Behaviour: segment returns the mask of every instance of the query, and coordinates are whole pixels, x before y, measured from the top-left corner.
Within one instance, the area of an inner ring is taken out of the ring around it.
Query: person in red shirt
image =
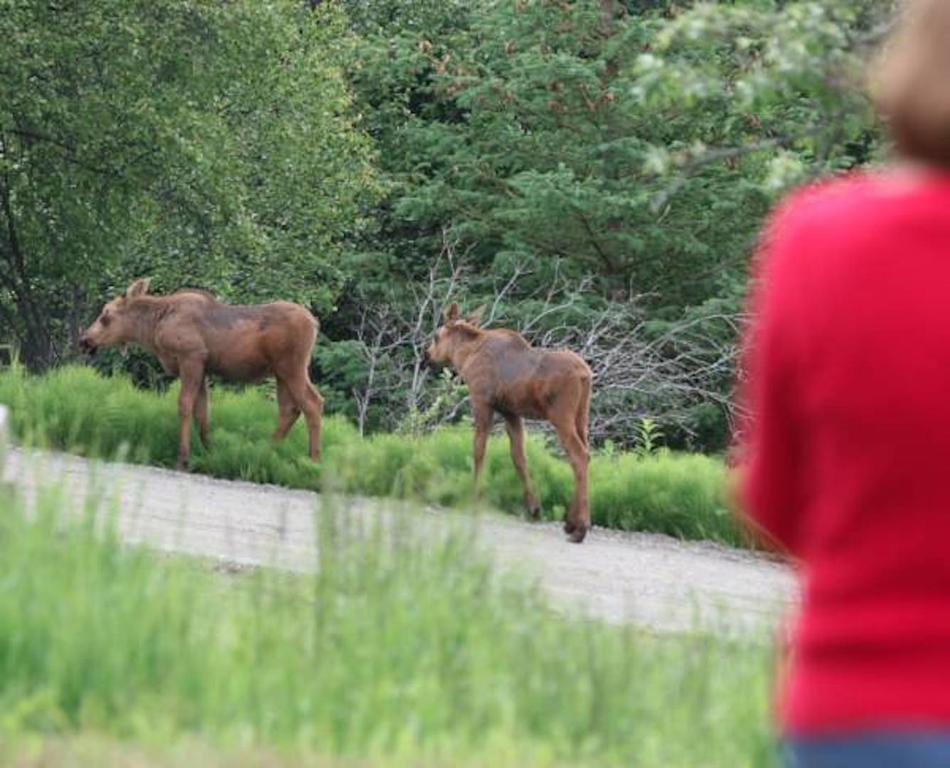
[[[750,416],[743,435],[738,500],[750,524],[765,540],[788,553],[801,572],[803,596],[780,682],[778,717],[791,767],[950,766],[950,0],[916,0],[908,5],[899,29],[871,74],[875,98],[903,160],[890,168],[824,182],[791,195],[776,211],[766,228],[755,267],[751,325],[746,340],[742,391]]]

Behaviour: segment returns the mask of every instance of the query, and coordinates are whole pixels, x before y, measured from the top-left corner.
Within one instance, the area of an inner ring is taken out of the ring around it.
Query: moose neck
[[[484,332],[476,328],[466,328],[458,331],[459,337],[454,349],[451,354],[451,362],[453,367],[459,372],[475,350]]]
[[[127,311],[131,320],[131,327],[126,341],[138,344],[153,351],[155,329],[165,304],[158,297],[140,297],[130,300]]]

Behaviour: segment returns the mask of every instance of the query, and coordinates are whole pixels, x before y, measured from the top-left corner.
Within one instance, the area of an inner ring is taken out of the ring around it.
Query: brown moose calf
[[[544,419],[553,425],[575,474],[575,495],[565,517],[565,531],[573,542],[582,543],[590,527],[588,492],[588,425],[592,375],[589,366],[574,352],[534,349],[520,335],[508,329],[485,330],[479,327],[477,314],[460,319],[458,304],[452,304],[445,313],[444,320],[427,352],[428,360],[437,365],[449,365],[457,371],[468,387],[474,415],[474,469],[477,488],[483,462],[487,439],[496,412],[505,417],[513,463],[524,486],[525,505],[533,517],[540,517],[540,505],[533,492],[525,455],[523,418]]]
[[[301,305],[285,302],[247,306],[225,305],[201,290],[185,290],[166,296],[148,295],[148,280],[138,280],[131,285],[125,295],[107,303],[94,323],[81,336],[80,345],[89,352],[116,344],[135,343],[154,353],[167,373],[180,375],[178,469],[186,469],[190,453],[191,419],[195,417],[203,445],[209,445],[209,399],[206,375],[213,373],[240,382],[253,382],[272,375],[276,378],[279,416],[275,440],[283,439],[302,411],[309,429],[310,458],[319,461],[323,400],[310,381],[308,368],[319,325],[311,313]]]

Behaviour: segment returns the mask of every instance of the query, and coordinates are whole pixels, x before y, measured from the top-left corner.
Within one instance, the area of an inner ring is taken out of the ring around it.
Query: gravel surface
[[[594,528],[583,545],[568,544],[556,523],[526,523],[510,517],[483,512],[475,519],[469,514],[414,507],[394,501],[354,497],[331,500],[315,493],[122,464],[94,462],[73,456],[11,449],[0,469],[27,500],[34,500],[39,486],[60,483],[68,503],[75,504],[97,489],[117,504],[121,534],[128,542],[142,542],[162,550],[220,559],[222,567],[265,565],[303,571],[315,567],[314,511],[323,503],[334,504],[356,521],[386,520],[397,514],[415,516],[423,535],[434,535],[454,524],[472,524],[477,538],[502,567],[512,568],[538,580],[556,608],[575,614],[673,632],[699,626],[727,633],[769,633],[782,613],[797,603],[797,581],[788,567],[770,558],[709,543],[684,542],[664,536],[630,533]]]

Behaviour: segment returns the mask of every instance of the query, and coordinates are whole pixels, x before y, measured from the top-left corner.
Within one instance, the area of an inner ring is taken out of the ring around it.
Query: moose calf
[[[181,376],[179,404],[180,431],[177,469],[185,469],[189,460],[191,419],[195,417],[203,445],[209,445],[209,399],[206,376],[213,373],[235,381],[252,382],[271,375],[276,377],[279,419],[274,439],[283,439],[302,411],[309,429],[309,449],[312,460],[320,460],[321,428],[323,400],[310,381],[308,368],[319,325],[313,315],[301,305],[285,302],[246,306],[224,305],[202,290],[183,290],[167,296],[148,295],[149,280],[136,280],[124,295],[107,303],[94,323],[81,334],[80,345],[92,354],[99,347],[130,343],[138,344],[156,355],[166,372]]]
[[[575,495],[565,517],[565,531],[573,542],[582,543],[590,527],[588,492],[588,425],[592,375],[589,366],[574,352],[534,349],[518,333],[505,329],[486,330],[479,327],[479,313],[460,319],[458,304],[453,304],[445,311],[443,323],[427,351],[427,359],[435,365],[450,366],[457,371],[468,387],[474,415],[474,469],[477,487],[482,467],[487,439],[496,412],[505,417],[513,463],[523,484],[525,505],[533,517],[540,517],[540,505],[533,492],[525,456],[523,418],[544,419],[553,425],[575,474]]]

